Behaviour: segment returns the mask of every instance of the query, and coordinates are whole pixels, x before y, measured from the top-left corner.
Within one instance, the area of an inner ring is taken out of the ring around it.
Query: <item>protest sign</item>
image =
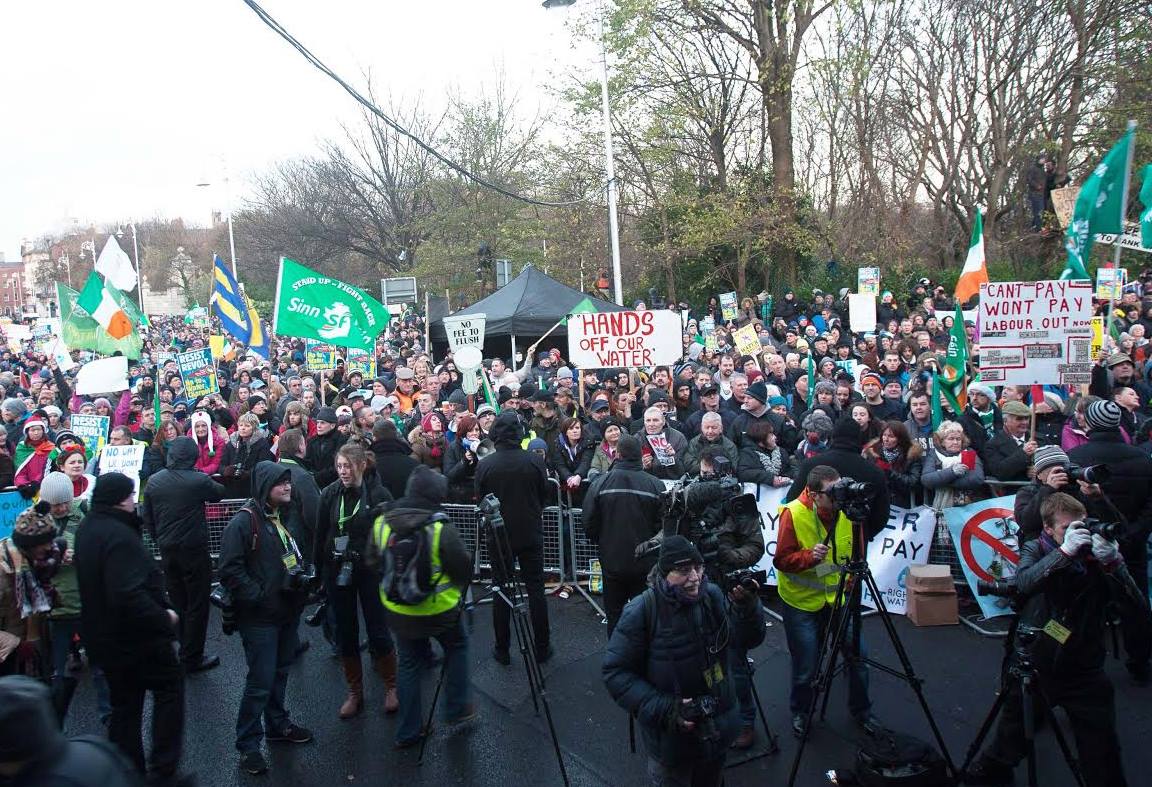
[[[178,353],[176,359],[178,368],[184,387],[186,397],[190,400],[218,392],[219,390],[214,362],[209,347]]]
[[[1096,299],[1103,301],[1120,300],[1123,295],[1124,286],[1127,280],[1127,270],[1122,268],[1101,267],[1097,270],[1096,281]]]
[[[135,487],[135,494],[139,497],[140,472],[144,458],[145,446],[136,444],[125,446],[119,446],[107,445],[101,450],[99,463],[101,475],[111,472],[120,472],[132,479]]]
[[[88,456],[94,456],[102,450],[107,440],[110,427],[110,416],[73,414],[70,419],[70,428],[84,443]]]
[[[323,343],[312,340],[305,340],[305,365],[310,372],[327,371],[335,371],[337,352],[335,346],[331,344]]]
[[[443,318],[443,323],[450,347],[454,352],[465,346],[483,347],[486,319],[486,314],[479,314],[451,315]]]
[[[879,296],[880,292],[880,267],[865,267],[863,268],[858,268],[858,284],[857,293],[861,295]]]
[[[1100,354],[1104,345],[1105,317],[1101,316],[1092,317],[1092,337],[1090,347],[1090,354],[1091,358],[1096,359]]]
[[[568,321],[569,359],[579,369],[647,367],[677,363],[683,352],[678,316],[674,311],[645,311],[573,314]]]
[[[732,337],[734,343],[737,350],[740,354],[754,357],[758,357],[762,348],[759,337],[753,325],[749,324],[733,332]]]
[[[6,538],[11,535],[17,516],[32,505],[33,500],[24,498],[18,491],[0,492],[0,539]]]
[[[710,316],[702,319],[699,323],[699,330],[700,334],[706,336],[715,332],[715,319]]]
[[[53,341],[48,350],[54,358],[59,368],[62,373],[67,373],[78,365],[72,359],[63,341],[57,338]]]
[[[734,291],[719,294],[719,299],[721,307],[722,317],[725,322],[732,321],[736,319],[738,309],[737,302],[737,295]]]
[[[114,356],[90,361],[84,364],[77,373],[75,388],[75,393],[82,395],[109,393],[128,389],[128,367],[127,358],[123,356]]]
[[[705,338],[705,349],[713,351],[714,352],[719,350],[719,346],[716,334],[714,332],[706,335]]]
[[[1019,560],[1017,530],[1013,512],[1015,495],[986,500],[966,506],[944,509],[943,515],[963,572],[983,614],[988,618],[1012,613],[1008,599],[992,596],[982,596],[977,593],[976,580],[993,581],[1009,579],[1014,576]]]
[[[850,328],[853,332],[862,333],[875,331],[877,326],[877,320],[876,299],[874,295],[856,294],[848,294]]]
[[[778,542],[779,512],[789,487],[773,487],[745,482],[743,486],[745,492],[755,495],[757,508],[761,516],[762,530],[766,552],[754,569],[766,571],[767,577],[766,584],[776,586],[778,582],[775,569],[772,564]]]
[[[366,380],[371,379],[376,377],[376,359],[374,354],[365,351],[358,348],[348,348],[346,355],[346,375],[354,371],[359,371]]]
[[[982,382],[999,385],[1026,385],[1043,384],[1066,385],[1091,383],[1092,362],[1091,353],[1092,284],[1087,281],[1058,280],[1034,282],[994,282],[981,285],[978,322],[981,333],[980,369]]]
[[[869,565],[887,611],[898,614],[906,614],[907,598],[905,583],[910,566],[926,564],[935,527],[935,519],[931,508],[926,506],[910,509],[891,507],[885,528],[869,542],[868,551]],[[866,585],[863,592],[862,604],[876,609],[876,603]]]
[[[385,307],[361,289],[308,268],[293,260],[281,257],[273,320],[273,332],[282,336],[309,338],[332,343],[342,347],[359,347],[368,351],[374,351],[376,338],[387,326],[391,315]]]

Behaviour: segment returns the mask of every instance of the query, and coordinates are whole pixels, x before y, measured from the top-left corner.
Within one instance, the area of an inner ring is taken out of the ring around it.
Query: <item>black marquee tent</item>
[[[556,280],[529,264],[505,286],[471,306],[453,313],[453,317],[471,314],[485,314],[485,356],[504,355],[510,347],[513,353],[526,347],[541,336],[584,300],[589,301],[597,312],[623,311],[624,307],[589,296]],[[442,318],[432,320],[430,331],[433,342],[443,344],[448,341]],[[566,336],[566,326],[560,325],[548,337]]]

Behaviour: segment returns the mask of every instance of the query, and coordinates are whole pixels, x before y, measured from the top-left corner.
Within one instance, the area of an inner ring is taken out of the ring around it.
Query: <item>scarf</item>
[[[898,461],[901,455],[899,448],[891,449],[885,448],[881,445],[881,455],[886,462],[891,465]]]
[[[799,444],[796,452],[800,454],[805,458],[810,458],[826,451],[828,445],[826,441],[822,441],[818,443],[812,443],[806,439]]]
[[[953,455],[949,455],[938,449],[934,449],[941,469],[945,469],[953,467],[961,461],[961,457],[960,453]]]
[[[778,446],[768,451],[761,448],[757,450],[757,457],[765,471],[773,476],[777,476],[781,475],[782,458],[782,452]]]
[[[669,583],[665,577],[659,578],[656,589],[659,594],[675,606],[686,607],[697,604],[704,596],[707,585],[707,578],[702,576],[699,583],[699,593],[694,597],[687,595],[681,586],[675,586]]]

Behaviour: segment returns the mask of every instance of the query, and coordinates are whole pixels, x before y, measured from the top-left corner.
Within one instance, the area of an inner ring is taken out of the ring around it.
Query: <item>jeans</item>
[[[610,638],[627,602],[634,597],[643,593],[647,586],[647,574],[615,574],[605,572],[603,576],[603,602],[607,625],[608,637]]]
[[[1117,735],[1113,687],[1105,675],[1098,672],[1064,677],[1060,682],[1039,678],[1044,693],[1053,706],[1060,706],[1066,711],[1075,740],[1081,773],[1088,787],[1124,787],[1127,783],[1123,770],[1120,746]],[[983,758],[1012,767],[1025,757],[1024,716],[1019,683],[1011,687],[1001,713],[994,740]]]
[[[755,726],[756,716],[756,709],[755,702],[752,692],[752,675],[748,662],[746,649],[731,647],[729,651],[730,655],[730,667],[734,690],[739,702],[740,715],[742,728],[750,728]]]
[[[538,652],[546,650],[550,642],[549,620],[544,592],[542,547],[531,547],[526,549],[512,553],[513,560],[519,564],[520,576],[526,590],[530,610],[531,626],[535,640],[534,645]],[[497,596],[493,602],[493,620],[495,636],[495,645],[498,650],[508,651],[510,640],[510,623],[511,607]]]
[[[784,626],[791,659],[792,684],[790,698],[790,708],[793,715],[807,714],[814,700],[813,681],[816,676],[817,663],[821,654],[820,647],[822,638],[832,618],[832,609],[829,605],[817,612],[809,612],[798,609],[786,603],[784,607]],[[854,716],[864,716],[870,711],[871,703],[868,694],[868,667],[862,660],[866,655],[861,642],[860,659],[847,671],[849,687],[849,711]],[[841,650],[846,656],[851,653],[853,628],[850,623],[846,628]]]
[[[296,655],[298,621],[294,619],[289,623],[274,625],[239,623],[238,628],[244,648],[248,671],[237,720],[236,733],[236,748],[243,754],[259,750],[266,729],[277,733],[291,724],[285,705],[285,698],[289,669]]]
[[[345,658],[358,657],[360,652],[360,631],[358,609],[363,616],[371,654],[375,656],[383,656],[393,651],[394,645],[387,623],[385,610],[380,599],[380,574],[376,571],[357,564],[353,569],[351,585],[344,587],[338,586],[336,582],[339,565],[325,573],[325,585],[330,607],[335,617],[335,633],[340,655]]]
[[[432,652],[429,638],[407,639],[398,637],[396,641],[398,656],[398,673],[397,686],[399,705],[396,741],[403,744],[419,738],[423,721],[421,694],[423,673],[432,662]],[[468,675],[468,633],[461,618],[453,628],[435,636],[444,652],[443,720],[450,722],[463,716],[471,702],[471,687]]]
[[[72,679],[66,666],[74,637],[80,632],[80,619],[50,619],[49,623],[53,676],[53,681],[61,679]],[[110,720],[112,709],[108,684],[103,670],[95,664],[90,664],[93,688],[96,696],[98,713],[101,721],[106,724]]]
[[[146,692],[151,692],[153,696],[151,773],[158,777],[171,777],[177,770],[181,754],[184,723],[184,674],[176,654],[176,645],[174,641],[156,643],[141,650],[137,661],[129,665],[119,665],[105,670],[112,710],[109,725],[109,739],[120,748],[141,774],[146,773],[142,734],[143,711]]]
[[[692,762],[677,766],[667,766],[650,757],[648,763],[649,787],[719,787],[723,782],[723,769],[725,757],[714,760],[699,762]]]
[[[1045,211],[1047,196],[1045,192],[1036,192],[1028,191],[1028,202],[1031,215],[1031,226],[1034,231],[1040,231],[1043,227],[1043,215]]]
[[[186,667],[195,667],[203,661],[209,614],[209,602],[212,568],[207,545],[202,547],[167,550],[162,551],[162,564],[167,592],[179,617],[180,659]]]

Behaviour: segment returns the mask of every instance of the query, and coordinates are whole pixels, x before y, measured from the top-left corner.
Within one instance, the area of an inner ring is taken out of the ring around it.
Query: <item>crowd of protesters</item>
[[[259,612],[240,624],[250,671],[236,739],[250,772],[263,772],[259,741],[304,743],[312,734],[290,720],[283,701],[287,666],[302,650],[294,630],[300,612],[270,602],[247,570],[245,552],[267,549],[265,572],[291,570],[288,558],[317,567],[328,601],[322,625],[348,683],[348,696],[334,710],[343,719],[360,714],[365,701],[360,622],[389,713],[412,691],[397,685],[398,647],[379,589],[381,568],[372,562],[374,518],[399,498],[430,508],[444,502],[473,503],[486,491],[525,483],[534,493],[504,500],[506,518],[538,519],[552,476],[566,505],[581,506],[596,478],[619,466],[663,482],[694,474],[723,456],[741,481],[802,491],[811,467],[829,464],[842,474],[883,480],[872,529],[882,526],[889,505],[948,508],[1019,486],[1017,521],[1038,533],[1040,505],[1051,492],[1064,491],[1123,516],[1131,524],[1120,551],[1147,596],[1147,539],[1152,523],[1152,283],[1122,297],[1115,315],[1117,338],[1097,361],[1089,390],[968,384],[966,405],[957,413],[941,397],[942,419],[933,419],[932,381],[952,332],[956,308],[943,288],[921,279],[907,293],[882,292],[875,331],[848,331],[845,292],[748,296],[727,316],[715,297],[701,309],[651,303],[682,312],[684,356],[677,363],[649,369],[585,370],[572,368],[555,340],[531,346],[525,358],[491,357],[483,362],[488,384],[470,398],[451,355],[430,351],[420,315],[404,314],[377,342],[373,375],[339,361],[330,371],[307,368],[304,340],[274,336],[269,359],[243,356],[218,360],[219,392],[190,399],[171,355],[207,345],[206,332],[169,317],[152,321],[139,358],[129,359],[129,388],[99,396],[76,396],[73,376],[30,343],[0,355],[1,412],[6,438],[0,446],[0,483],[41,504],[22,514],[11,537],[0,542],[0,672],[44,679],[61,721],[69,709],[82,646],[93,666],[100,712],[112,736],[140,770],[169,779],[178,764],[182,676],[214,668],[220,659],[204,651],[211,574],[205,508],[225,498],[251,499],[250,517],[233,518],[220,551],[220,578]],[[138,511],[118,474],[101,473],[99,453],[68,428],[73,413],[110,416],[109,444],[145,446]],[[133,607],[92,610],[83,589],[103,580],[84,576],[84,541],[124,571],[122,592]],[[1129,670],[1141,682],[1149,679],[1149,640],[1142,632],[1125,631]],[[1069,478],[1069,463],[1114,465],[1114,489]],[[149,536],[163,560],[140,563],[143,547],[115,551],[121,525]],[[152,760],[145,766],[139,726],[144,691],[156,696]],[[539,659],[551,656],[541,590],[530,587]],[[146,648],[124,649],[134,635],[151,648],[177,643],[173,656],[138,670]],[[732,331],[752,324],[761,350],[744,356],[733,348]],[[972,375],[979,371],[979,343],[975,323],[965,321]],[[472,708],[458,691],[453,706],[457,721],[472,718]],[[534,547],[530,538],[517,546],[523,571]],[[493,656],[507,663],[507,619],[502,640]],[[422,734],[409,726],[405,746]],[[433,634],[456,631],[454,619]]]

